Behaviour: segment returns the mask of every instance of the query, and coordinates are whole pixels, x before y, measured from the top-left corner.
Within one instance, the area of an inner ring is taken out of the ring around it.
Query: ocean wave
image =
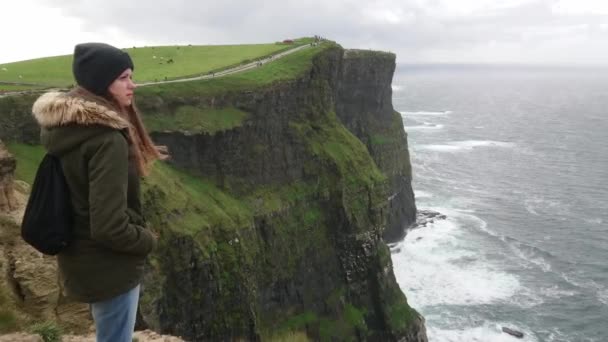
[[[472,150],[476,148],[485,147],[514,148],[515,144],[510,142],[493,141],[487,140],[483,141],[477,140],[469,140],[465,141],[461,141],[451,142],[445,144],[418,145],[413,147],[416,149],[430,150],[440,152],[454,152]]]
[[[556,259],[556,256],[551,253],[540,248],[520,241],[512,237],[497,233],[488,228],[487,222],[474,215],[470,215],[462,213],[460,215],[467,217],[467,218],[478,222],[478,225],[472,225],[485,234],[504,243],[515,256],[529,265],[533,265],[545,272],[550,272],[552,269],[551,260]]]
[[[550,287],[545,287],[541,289],[541,291],[545,297],[553,298],[558,299],[565,297],[570,297],[578,294],[578,292],[571,290],[566,290],[561,288],[557,285],[554,285]]]
[[[518,257],[523,260],[535,265],[539,268],[544,272],[548,272],[552,271],[552,267],[551,262],[547,259],[555,259],[555,256],[550,253],[539,248],[519,241],[516,239],[506,236],[505,235],[504,240],[507,244],[510,250]]]
[[[451,114],[453,112],[448,110],[449,111],[438,111],[440,112],[434,111],[400,111],[401,116],[406,116],[410,115],[415,116],[421,115],[428,116],[443,116]]]
[[[444,125],[440,124],[427,124],[423,125],[409,126],[404,126],[405,131],[419,130],[423,131],[434,130],[440,130],[444,128]]]
[[[419,190],[414,190],[415,198],[430,198],[434,196],[429,192],[420,190]]]
[[[590,224],[601,225],[603,222],[602,218],[585,218],[584,220],[585,222]]]
[[[397,92],[402,90],[403,88],[403,86],[399,85],[391,85],[392,91]]]
[[[597,291],[597,297],[599,301],[606,305],[608,305],[608,288],[605,288],[602,290]]]
[[[404,240],[399,243],[399,248],[392,254],[395,274],[400,285],[408,297],[413,306],[419,308],[436,305],[469,305],[486,304],[508,299],[517,293],[520,289],[520,283],[515,276],[502,271],[482,260],[475,248],[468,245],[467,238],[462,236],[463,231],[458,222],[453,221],[448,213],[448,219],[435,222],[426,228],[410,231]],[[445,214],[440,208],[436,210]]]
[[[576,276],[567,274],[563,272],[559,274],[565,281],[574,286],[595,292],[595,294],[599,302],[604,303],[602,304],[608,305],[608,287],[602,284],[598,284],[598,283],[592,280],[582,280],[576,279],[575,280]]]
[[[558,207],[560,209],[559,211],[563,213],[570,211],[566,210],[568,206],[558,201],[554,200],[549,200],[539,196],[532,196],[534,197],[524,199],[524,206],[527,212],[534,215],[538,216],[542,215],[538,212],[544,209],[552,213],[556,212]]]

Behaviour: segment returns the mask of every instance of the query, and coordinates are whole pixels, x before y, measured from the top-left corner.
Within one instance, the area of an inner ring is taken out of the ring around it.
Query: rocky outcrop
[[[13,330],[18,329],[35,321],[57,321],[70,330],[80,332],[88,330],[92,323],[87,305],[69,302],[61,295],[58,287],[56,263],[55,258],[45,256],[35,250],[21,239],[19,224],[23,215],[29,191],[29,185],[19,180],[14,180],[14,173],[16,166],[16,160],[7,150],[5,146],[0,141],[0,274],[4,275],[0,281],[0,334]]]
[[[0,212],[8,212],[17,209],[17,205],[13,187],[14,179],[14,174],[16,166],[16,162],[13,156],[8,151],[0,139]]]

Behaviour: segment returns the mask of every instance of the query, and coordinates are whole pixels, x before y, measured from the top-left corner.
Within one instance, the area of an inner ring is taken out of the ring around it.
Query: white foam
[[[456,152],[461,151],[472,150],[476,148],[489,147],[509,148],[513,148],[516,144],[510,142],[492,141],[466,140],[468,141],[462,141],[450,142],[446,144],[419,145],[413,147],[420,149],[436,151],[441,152]]]
[[[500,270],[479,259],[480,255],[473,246],[467,246],[468,240],[458,222],[454,221],[454,216],[448,215],[448,219],[438,221],[424,228],[411,231],[403,241],[399,243],[400,251],[392,254],[395,274],[398,282],[413,306],[424,311],[424,307],[441,304],[465,305],[486,304],[506,299],[516,294],[520,286],[519,282],[516,277]],[[445,210],[432,208],[446,214]]]
[[[514,239],[495,232],[488,228],[487,224],[485,221],[474,215],[465,214],[463,211],[456,211],[452,216],[456,215],[477,222],[475,226],[478,230],[503,242],[515,256],[523,262],[522,266],[529,268],[531,264],[539,268],[543,271],[548,272],[552,270],[551,263],[544,258],[540,253],[546,253],[532,246],[527,245]]]
[[[597,293],[597,297],[600,302],[606,305],[608,305],[608,288],[604,288],[606,289],[599,290]]]
[[[586,218],[583,220],[587,223],[592,224],[601,225],[603,222],[602,218]]]
[[[526,341],[538,341],[528,330],[521,330],[524,334],[523,339],[518,339],[501,331],[502,325],[494,323],[495,324],[488,323],[481,326],[466,328],[462,330],[458,330],[440,329],[432,327],[428,327],[427,330],[429,341],[440,342],[503,342]],[[507,323],[505,326],[509,326]]]
[[[572,285],[589,290],[594,291],[599,302],[604,303],[602,304],[608,305],[608,287],[602,284],[598,284],[598,283],[592,280],[583,280],[575,279],[576,276],[572,275],[572,276],[562,272],[558,274],[566,281]]]
[[[549,200],[544,198],[540,196],[532,196],[524,200],[524,206],[527,211],[532,214],[538,216],[540,215],[538,211],[544,209],[550,212],[555,212],[557,208],[566,209],[564,205],[558,201],[554,200]]]
[[[395,91],[401,91],[403,88],[403,86],[399,85],[391,85],[392,90]]]
[[[573,296],[577,294],[577,292],[570,290],[565,290],[558,287],[560,286],[554,285],[550,287],[545,287],[541,289],[542,294],[547,297],[551,298],[555,298],[557,299],[565,297],[569,297]]]
[[[420,190],[414,190],[415,196],[415,198],[430,198],[434,196],[429,192]]]
[[[544,272],[551,272],[552,268],[550,263],[542,257],[535,255],[534,251],[529,249],[525,249],[513,243],[507,243],[508,247],[516,256],[525,261],[531,263],[539,268]]]
[[[441,112],[433,111],[401,111],[399,112],[403,115],[402,116],[412,115],[437,116],[443,116],[448,115],[452,113],[452,111],[439,111]]]
[[[407,131],[418,130],[423,131],[436,130],[440,130],[444,128],[444,125],[440,124],[434,124],[432,125],[426,125],[408,126],[404,126],[405,130]]]

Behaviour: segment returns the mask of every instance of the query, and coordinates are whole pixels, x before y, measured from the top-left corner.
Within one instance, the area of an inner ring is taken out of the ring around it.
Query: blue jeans
[[[132,337],[134,329],[139,298],[140,284],[127,292],[105,301],[92,303],[91,309],[96,328],[96,342],[132,342]]]

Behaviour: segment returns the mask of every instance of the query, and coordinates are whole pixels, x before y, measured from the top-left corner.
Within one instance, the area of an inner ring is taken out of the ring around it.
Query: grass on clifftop
[[[129,48],[125,50],[132,56],[135,66],[134,78],[136,82],[146,82],[198,75],[238,65],[244,62],[251,61],[271,55],[307,42],[310,39],[299,39],[292,45],[279,43],[269,44],[188,46],[168,46]],[[3,64],[0,64],[0,82],[9,82],[26,83],[65,87],[74,83],[71,70],[72,55],[63,55]],[[0,90],[14,90],[14,86],[7,86],[0,84]],[[23,89],[22,85],[17,89]]]
[[[274,82],[294,79],[312,67],[313,57],[324,50],[335,46],[335,44],[330,42],[326,42],[315,47],[306,48],[302,50],[265,64],[256,68],[224,77],[187,82],[154,85],[140,88],[137,91],[138,96],[144,97],[149,96],[159,96],[164,98],[198,96],[210,95],[248,90],[254,90],[264,86],[270,85]]]

